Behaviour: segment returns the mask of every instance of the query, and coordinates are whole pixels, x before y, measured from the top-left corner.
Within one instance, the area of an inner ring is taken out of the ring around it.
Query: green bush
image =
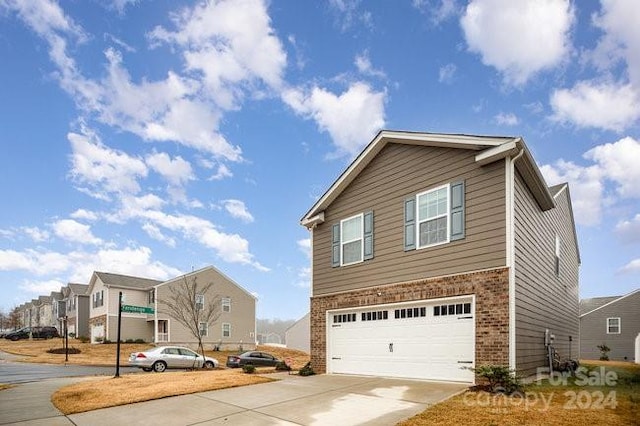
[[[242,368],[244,373],[251,374],[255,373],[256,368],[255,367],[255,366],[250,364],[246,364],[242,366]]]
[[[90,341],[89,337],[85,336],[79,336],[78,339],[82,343],[86,343]]]
[[[597,347],[601,352],[600,358],[598,358],[602,361],[608,361],[609,359],[608,354],[611,350],[604,342],[602,345],[598,345]]]
[[[145,340],[141,338],[137,338],[139,339],[135,339],[134,343],[145,343]]]
[[[276,371],[291,371],[291,367],[283,361],[280,361],[276,363],[275,368]]]
[[[509,367],[500,365],[483,365],[476,367],[467,367],[478,376],[485,379],[488,384],[489,391],[496,393],[501,392],[509,394],[522,390],[522,385],[514,370],[509,369]]]
[[[134,343],[134,339],[128,338],[130,339],[127,339],[126,338],[125,343]]]
[[[301,376],[308,376],[315,375],[315,373],[311,366],[311,363],[309,362],[301,369],[300,370],[298,374]]]

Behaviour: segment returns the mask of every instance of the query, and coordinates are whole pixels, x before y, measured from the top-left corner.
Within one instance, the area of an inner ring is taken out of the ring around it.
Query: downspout
[[[507,230],[508,234],[507,243],[507,264],[509,268],[509,367],[512,371],[516,369],[516,345],[515,290],[515,222],[514,218],[515,182],[515,162],[525,153],[522,147],[519,153],[507,162],[508,183],[507,194]]]

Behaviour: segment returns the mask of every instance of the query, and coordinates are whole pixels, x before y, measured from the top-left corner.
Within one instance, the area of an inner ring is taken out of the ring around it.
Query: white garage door
[[[474,367],[475,332],[473,297],[465,298],[432,300],[395,305],[386,305],[357,309],[329,311],[327,319],[328,340],[327,363],[329,373],[337,373],[468,382],[474,382],[474,372],[462,367]]]

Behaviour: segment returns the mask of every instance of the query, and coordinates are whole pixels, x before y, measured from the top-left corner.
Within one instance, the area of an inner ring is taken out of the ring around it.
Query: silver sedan
[[[169,368],[174,369],[203,368],[217,368],[218,362],[215,358],[203,357],[192,350],[184,347],[172,346],[161,346],[146,351],[130,353],[129,361],[129,365],[133,367],[138,367],[146,371],[162,372]]]

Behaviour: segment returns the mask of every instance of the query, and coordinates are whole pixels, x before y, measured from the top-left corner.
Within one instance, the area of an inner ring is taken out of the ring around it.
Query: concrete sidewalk
[[[29,425],[112,425],[116,424],[139,425],[190,425],[194,424],[263,425],[393,425],[422,411],[432,405],[464,390],[468,385],[458,384],[355,376],[323,375],[304,377],[279,373],[275,376],[281,380],[268,383],[174,397],[71,415],[66,417],[42,411],[39,416],[20,424]],[[12,422],[7,422],[3,402],[0,406],[0,425],[20,421],[14,413]],[[31,411],[25,405],[22,410]],[[78,379],[59,379],[71,381]],[[49,413],[50,417],[41,417]]]

